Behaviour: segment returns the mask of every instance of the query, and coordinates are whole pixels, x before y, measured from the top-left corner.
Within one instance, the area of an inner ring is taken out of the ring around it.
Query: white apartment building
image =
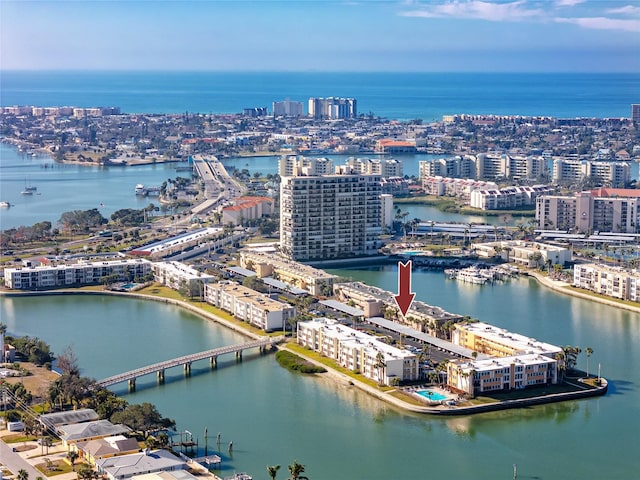
[[[266,253],[254,250],[242,250],[240,253],[240,265],[245,268],[256,272],[258,278],[274,277],[287,284],[307,291],[314,296],[322,295],[326,296],[331,294],[333,287],[333,283],[336,277],[316,268],[296,262],[281,255]]]
[[[557,183],[577,183],[588,177],[593,177],[598,181],[615,188],[619,187],[623,187],[630,181],[631,177],[630,165],[625,162],[611,162],[585,161],[561,158],[563,159],[555,159],[553,163],[553,181]]]
[[[303,115],[303,106],[302,102],[293,101],[286,99],[287,100],[272,103],[272,111],[274,117],[282,116],[289,117],[299,117]]]
[[[553,190],[552,188],[544,185],[537,185],[533,186],[512,186],[501,189],[476,189],[470,192],[470,206],[484,210],[489,210],[512,209],[534,205],[538,196],[550,194]]]
[[[477,190],[497,190],[498,186],[494,182],[480,181],[479,180],[436,176],[423,176],[421,179],[423,188],[428,195],[443,196],[449,196],[469,201],[473,192]]]
[[[476,178],[481,179],[495,179],[499,178],[528,179],[539,177],[545,175],[547,171],[545,159],[541,156],[517,156],[490,154],[483,154],[476,155]]]
[[[581,192],[572,196],[539,196],[536,201],[536,219],[538,227],[542,229],[574,230],[584,233],[597,231],[604,232],[635,233],[638,228],[639,202],[638,191],[619,189],[598,189],[590,192]]]
[[[479,393],[502,390],[524,389],[524,388],[557,383],[557,361],[544,355],[536,354],[523,355],[471,361],[467,360],[455,360],[447,363],[447,383],[450,387],[468,394],[473,397]]]
[[[554,245],[537,242],[531,242],[520,240],[512,240],[508,241],[501,241],[481,243],[474,243],[472,247],[480,258],[491,258],[499,256],[506,261],[511,261],[527,267],[536,267],[544,265],[550,260],[552,265],[558,264],[563,265],[571,261],[571,251],[566,248]]]
[[[281,177],[288,176],[296,176],[307,175],[311,176],[318,175],[326,175],[334,173],[334,164],[333,160],[326,158],[318,158],[290,155],[280,157],[279,164],[279,174]]]
[[[381,177],[377,175],[318,175],[312,176],[282,177],[280,195],[281,210],[280,221],[280,247],[284,255],[295,260],[316,260],[375,255],[381,246],[380,236],[382,232],[381,219]]]
[[[182,289],[190,296],[199,296],[203,294],[204,290],[204,284],[216,280],[215,276],[203,273],[195,269],[180,262],[174,261],[167,262],[156,262],[152,264],[152,268],[155,281],[178,291]]]
[[[284,330],[290,319],[296,317],[296,308],[290,305],[271,298],[256,291],[233,282],[206,283],[204,293],[206,302],[230,312],[235,317],[259,328],[267,332],[277,330]]]
[[[121,259],[117,260],[89,262],[83,261],[75,264],[31,266],[27,267],[9,268],[4,268],[4,279],[5,287],[12,289],[26,290],[55,288],[60,287],[99,284],[104,278],[114,276],[114,281],[132,281],[136,278],[143,278],[151,272],[151,262],[140,259]]]
[[[328,319],[316,319],[312,321],[298,323],[297,342],[336,361],[342,367],[359,372],[364,376],[379,383],[388,385],[397,382],[418,380],[418,360],[416,355],[406,350],[400,349],[379,341],[375,337],[343,325],[334,320]]]
[[[576,264],[574,267],[574,286],[580,288],[611,297],[636,302],[640,302],[640,272],[637,270],[628,270],[618,267],[613,267],[605,265],[589,264]]]
[[[346,172],[352,174],[375,175],[379,175],[383,178],[398,177],[403,177],[403,164],[401,160],[391,159],[380,159],[358,158],[351,157],[345,161]]]
[[[384,227],[391,228],[395,217],[394,210],[393,194],[381,194],[380,198],[381,202],[381,225]]]
[[[419,161],[419,175],[420,181],[426,177],[433,177],[468,178],[473,179],[477,178],[476,171],[475,157],[469,155],[462,157],[459,156],[443,159]]]

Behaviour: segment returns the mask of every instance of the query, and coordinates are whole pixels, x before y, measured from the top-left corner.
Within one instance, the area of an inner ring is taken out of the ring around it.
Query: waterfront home
[[[75,449],[85,461],[92,465],[98,460],[111,457],[136,453],[140,451],[140,447],[137,440],[132,437],[126,437],[122,435],[116,435],[108,437],[79,442],[75,443]]]
[[[144,452],[107,458],[99,460],[95,463],[99,472],[106,475],[109,480],[125,480],[141,474],[147,474],[165,471],[187,470],[188,466],[186,462],[182,460],[169,451],[163,450],[156,450],[152,451],[146,450]]]
[[[56,429],[59,436],[62,441],[64,447],[69,450],[79,442],[86,442],[92,440],[131,433],[131,428],[121,424],[115,425],[105,419],[93,421],[59,426]]]

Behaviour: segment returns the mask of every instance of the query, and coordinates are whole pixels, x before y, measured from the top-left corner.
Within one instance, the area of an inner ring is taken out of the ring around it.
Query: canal
[[[409,478],[512,479],[514,463],[518,465],[518,478],[561,479],[605,478],[610,479],[632,478],[637,470],[637,442],[640,429],[640,348],[640,315],[555,293],[526,278],[480,287],[446,280],[442,273],[416,270],[412,277],[417,299],[552,343],[594,348],[589,367],[594,371],[600,363],[603,375],[611,381],[609,393],[604,397],[501,412],[444,419],[400,412],[346,385],[338,385],[327,376],[307,377],[280,369],[272,355],[245,354],[240,364],[230,355],[212,373],[206,360],[194,365],[192,376],[185,380],[180,369],[168,371],[165,385],[157,385],[154,376],[138,379],[136,393],[128,393],[124,385],[115,390],[131,403],[153,402],[163,414],[176,420],[179,429],[191,431],[204,449],[204,428],[208,429],[207,449],[217,449],[215,437],[219,431],[222,438],[223,476],[245,470],[258,479],[267,479],[265,465],[282,464],[280,478],[288,476],[286,466],[297,460],[307,466],[306,473],[312,480],[344,478],[371,479]],[[0,314],[10,333],[37,336],[50,343],[56,353],[71,345],[79,359],[84,374],[97,379],[176,356],[244,341],[241,336],[178,308],[167,304],[114,297],[53,296],[49,297],[0,299]],[[398,283],[395,265],[372,268],[331,270],[337,274],[394,291]],[[229,455],[226,445],[233,440],[233,455]],[[587,367],[583,353],[578,366]]]

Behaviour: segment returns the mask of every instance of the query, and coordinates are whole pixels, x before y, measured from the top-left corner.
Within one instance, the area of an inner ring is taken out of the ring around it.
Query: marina
[[[453,268],[445,269],[444,272],[448,279],[457,280],[464,283],[468,283],[478,285],[483,285],[487,283],[493,283],[497,281],[505,281],[518,274],[518,270],[508,265],[503,265],[493,266],[486,268],[474,265],[468,267],[459,269]]]

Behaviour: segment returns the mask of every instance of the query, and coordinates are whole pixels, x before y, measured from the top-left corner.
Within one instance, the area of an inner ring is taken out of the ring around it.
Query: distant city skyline
[[[640,72],[640,3],[636,0],[457,0],[263,1],[37,1],[0,0],[0,70],[172,70],[257,71],[352,71],[497,72]]]

